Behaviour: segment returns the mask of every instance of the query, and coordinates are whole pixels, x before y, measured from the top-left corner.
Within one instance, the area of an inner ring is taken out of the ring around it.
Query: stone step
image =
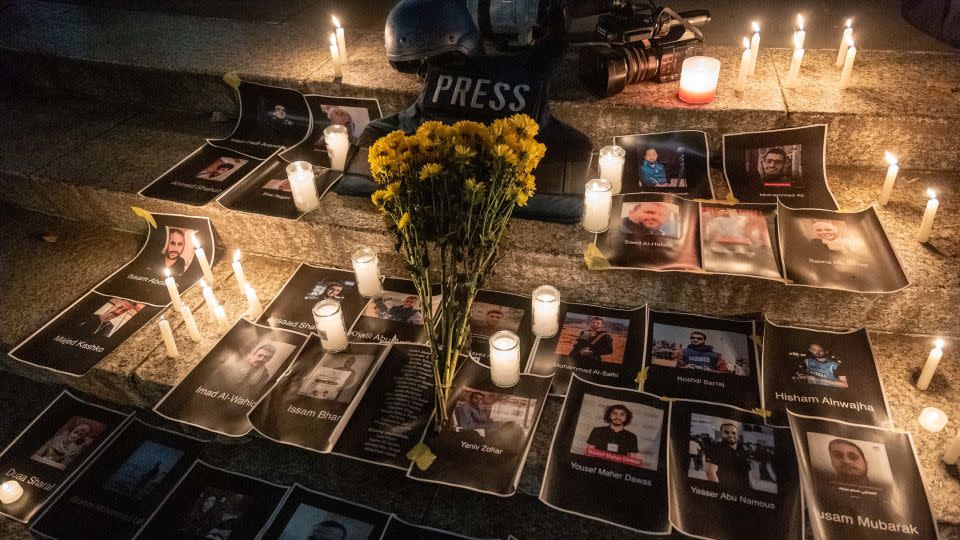
[[[320,12],[293,18],[282,24],[83,6],[72,6],[40,0],[30,0],[7,5],[0,27],[0,66],[10,83],[32,90],[94,97],[161,108],[236,113],[234,91],[221,82],[223,72],[235,71],[248,80],[295,88],[308,93],[377,97],[386,115],[411,104],[421,87],[414,76],[394,72],[384,57],[382,26],[372,24],[348,32],[349,61],[343,78],[334,80]],[[720,58],[723,63],[718,100],[704,106],[685,106],[676,96],[677,84],[641,83],[614,97],[597,100],[577,77],[577,53],[571,49],[555,74],[552,84],[552,109],[556,117],[590,136],[596,148],[609,144],[612,135],[699,128],[708,132],[712,150],[718,152],[722,134],[822,123],[830,125],[827,158],[831,165],[880,166],[885,149],[896,152],[906,168],[951,169],[960,158],[960,147],[952,143],[960,138],[960,62],[953,51],[915,51],[862,50],[858,53],[853,86],[844,91],[837,90],[838,69],[833,65],[835,50],[813,49],[806,52],[801,89],[784,89],[782,82],[792,57],[790,50],[762,47],[756,75],[741,99],[732,92],[740,55],[738,48],[710,45],[706,53]]]

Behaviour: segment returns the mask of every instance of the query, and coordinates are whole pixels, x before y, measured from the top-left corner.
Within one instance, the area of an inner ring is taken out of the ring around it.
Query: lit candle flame
[[[885,158],[889,165],[896,165],[898,162],[897,158],[892,154],[888,151],[885,151]]]
[[[798,30],[801,31],[805,30],[804,29],[804,23],[803,18],[801,14],[798,14],[797,17]]]
[[[331,34],[330,37],[330,43],[332,47],[336,47],[337,45],[336,35],[335,34]]]
[[[928,188],[927,190],[927,194],[929,198],[934,199],[936,199],[936,192],[932,189]]]
[[[852,18],[848,18],[846,22],[846,27],[848,28],[852,28]]]
[[[337,29],[339,29],[341,28],[341,24],[336,16],[332,16],[332,20]]]
[[[759,33],[760,32],[760,28],[759,24],[755,21],[751,23],[752,25],[752,27],[755,33]]]
[[[743,48],[746,49],[750,49],[750,43],[748,38],[744,36],[743,41]]]
[[[234,254],[233,261],[235,262],[239,262],[241,257],[241,253],[239,249],[237,249]]]
[[[940,338],[936,339],[934,343],[936,348],[941,349],[942,349],[945,343],[943,339],[938,339]]]
[[[168,267],[164,269],[164,274],[167,278],[171,277],[171,273]]]

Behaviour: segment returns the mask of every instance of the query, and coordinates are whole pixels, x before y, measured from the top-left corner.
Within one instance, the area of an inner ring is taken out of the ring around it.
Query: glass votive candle
[[[491,379],[494,384],[501,387],[510,387],[518,384],[520,377],[520,358],[519,349],[520,341],[518,336],[512,332],[503,330],[495,333],[489,338]]]
[[[347,127],[337,124],[332,124],[324,129],[323,133],[325,145],[326,146],[332,169],[343,171],[345,168],[346,157],[350,145]]]
[[[14,480],[9,480],[0,484],[0,503],[5,504],[12,504],[21,498],[24,492],[20,483]]]
[[[296,161],[289,164],[286,168],[286,172],[292,195],[296,208],[302,212],[308,212],[316,209],[319,204],[319,198],[314,179],[315,178],[312,164],[305,161]]]
[[[378,257],[376,252],[368,247],[363,247],[352,254],[352,264],[354,269],[357,282],[358,291],[361,296],[369,298],[380,295],[383,291],[380,277],[380,273]]]
[[[932,432],[938,432],[942,431],[948,422],[948,418],[945,412],[938,408],[932,407],[925,407],[921,412],[918,419],[920,425],[926,430]]]
[[[322,345],[327,352],[338,352],[347,348],[348,342],[340,303],[332,299],[328,299],[318,303],[313,307],[312,312]]]
[[[534,290],[532,296],[533,324],[533,333],[540,337],[547,338],[556,335],[559,330],[559,311],[560,297],[559,292],[555,287],[548,285],[541,285]]]
[[[608,230],[612,203],[612,185],[610,181],[602,178],[590,180],[586,185],[584,203],[583,228],[590,232],[599,233]]]
[[[622,189],[622,177],[625,158],[625,149],[616,145],[610,145],[602,148],[599,153],[599,176],[609,181],[612,186],[612,194],[615,195],[620,193]]]
[[[688,104],[707,104],[715,99],[721,63],[718,59],[705,56],[694,56],[683,61],[679,85],[679,98]]]

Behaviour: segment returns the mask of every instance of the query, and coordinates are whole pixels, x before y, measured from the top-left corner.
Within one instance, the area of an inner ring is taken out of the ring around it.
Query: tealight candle
[[[752,55],[749,41],[745,36],[743,39],[743,51],[737,79],[735,86],[735,92],[742,95],[745,90],[747,78],[749,73],[749,69]]]
[[[928,431],[933,432],[938,432],[942,431],[948,422],[948,418],[945,412],[938,408],[932,407],[925,407],[919,416],[918,421],[921,426]]]
[[[218,328],[218,334],[223,335],[228,331],[230,326],[226,316],[225,310],[222,305],[215,305],[214,310]]]
[[[686,103],[695,104],[705,104],[710,102],[715,98],[720,69],[720,61],[715,58],[704,56],[694,56],[684,60],[682,66],[679,85],[679,98]]]
[[[214,278],[211,267],[204,250],[200,245],[196,233],[192,233],[192,240],[194,247],[194,252],[203,274],[203,278],[210,283],[214,283]]]
[[[332,124],[324,129],[323,133],[325,144],[331,164],[331,168],[340,171],[344,170],[347,155],[349,147],[349,140],[348,131],[345,126],[337,124]]]
[[[842,89],[849,87],[854,63],[856,55],[856,48],[852,38],[849,41],[845,60],[843,64],[841,75],[839,83],[839,88]]]
[[[533,333],[540,337],[547,338],[556,335],[559,330],[559,311],[560,297],[559,292],[555,287],[548,285],[541,285],[532,292],[533,323],[532,327]]]
[[[169,322],[161,315],[159,322],[159,327],[162,339],[164,343],[166,351],[166,355],[171,358],[177,358],[179,355],[178,349]]]
[[[338,352],[346,349],[348,344],[346,331],[342,314],[340,303],[331,299],[327,299],[316,304],[312,310],[318,333],[322,345],[327,352]]]
[[[343,63],[347,63],[347,51],[345,45],[345,40],[344,29],[336,16],[332,16],[332,20],[336,28],[336,40],[341,62]]]
[[[370,248],[364,247],[353,253],[351,257],[357,283],[357,288],[360,295],[368,298],[380,295],[383,291],[380,273],[378,256],[376,252]]]
[[[932,189],[928,189],[927,193],[930,198],[927,203],[917,235],[917,241],[924,243],[928,241],[939,204],[936,194]]]
[[[885,154],[885,158],[889,165],[883,186],[878,201],[880,205],[887,205],[892,195],[892,192],[899,169],[897,158],[888,151]]]
[[[171,301],[175,309],[179,310],[183,304],[178,289],[177,285],[168,268],[164,268],[165,282]]]
[[[337,43],[336,34],[330,34],[330,51],[335,78],[342,78],[343,74],[342,69],[342,62]]]
[[[21,498],[24,492],[20,483],[14,480],[9,480],[0,484],[0,503],[9,505],[15,502]]]
[[[240,261],[241,257],[241,253],[239,249],[237,249],[234,254],[232,266],[239,289],[242,293],[247,285],[245,274]]]
[[[254,320],[258,316],[262,310],[262,307],[255,290],[249,284],[244,290],[247,301],[247,316]]]
[[[291,190],[291,194],[296,208],[302,212],[309,212],[317,208],[319,204],[319,197],[316,187],[313,166],[309,162],[303,161],[297,161],[291,163],[286,167],[286,171]]]
[[[518,336],[510,331],[502,330],[493,334],[489,339],[491,379],[494,384],[501,387],[511,387],[518,383],[520,378],[520,360],[519,349],[520,341]]]
[[[934,341],[934,347],[930,352],[917,381],[917,388],[921,390],[926,390],[934,374],[943,355],[943,349],[944,342],[941,338]]]
[[[756,67],[759,53],[760,29],[758,22],[752,22],[752,26],[754,33],[752,37],[750,46],[751,54],[749,74],[751,77],[755,75]]]
[[[787,77],[784,83],[785,88],[796,88],[800,86],[799,81],[799,75],[804,55],[804,50],[800,41],[801,38],[795,37],[795,47],[791,63]]]
[[[599,153],[599,163],[600,177],[609,181],[612,186],[612,194],[619,194],[622,189],[622,176],[625,157],[625,149],[619,146],[613,145],[602,147]]]
[[[606,231],[609,226],[610,215],[612,203],[612,185],[607,179],[591,179],[586,185],[584,203],[584,209],[583,226],[588,232],[599,233]]]
[[[186,328],[192,341],[199,342],[201,338],[201,335],[198,326],[191,310],[185,303],[181,308],[180,312]]]
[[[199,283],[200,283],[202,289],[202,293],[205,300],[205,304],[207,308],[211,322],[215,322],[216,318],[215,307],[219,304],[214,294],[212,289],[202,278]]]
[[[947,449],[943,457],[944,462],[952,465],[957,463],[958,459],[960,459],[960,430],[953,439]]]
[[[843,65],[849,45],[852,41],[852,19],[847,19],[846,23],[846,27],[842,35],[835,66],[840,67]]]

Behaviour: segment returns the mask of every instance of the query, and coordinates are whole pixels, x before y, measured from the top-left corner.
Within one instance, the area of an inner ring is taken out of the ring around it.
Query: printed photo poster
[[[636,391],[594,384],[574,375],[571,380],[551,446],[539,498],[546,504],[557,509],[649,534],[668,534],[670,530],[667,507],[666,435],[669,403],[656,396]]]
[[[231,149],[264,160],[280,150],[295,146],[305,139],[311,126],[311,113],[304,96],[296,90],[249,82],[242,80],[237,88],[241,111],[237,124],[233,132],[227,138],[218,140],[208,140],[209,143],[221,148]]]
[[[716,318],[689,314],[661,312],[650,310],[648,314],[645,360],[646,375],[643,390],[660,396],[723,403],[749,409],[760,407],[759,372],[754,338],[756,334],[754,321]]]
[[[627,194],[613,197],[609,230],[596,236],[595,244],[611,267],[667,271],[697,270],[701,268],[699,249],[698,203],[671,195],[645,194]]]
[[[264,157],[258,157],[235,150],[206,143],[169,169],[140,191],[139,195],[197,206],[203,206],[226,192],[260,165],[279,149],[274,149]]]
[[[701,253],[704,270],[711,273],[751,276],[768,279],[782,280],[779,264],[779,252],[776,222],[776,205],[746,204],[728,205],[716,203],[700,203],[700,225]]]
[[[646,307],[626,310],[583,304],[561,302],[559,311],[560,329],[556,336],[540,339],[527,372],[539,375],[552,375],[551,394],[564,395],[573,375],[587,381],[610,386],[637,389],[639,385],[637,378],[643,363],[643,347],[646,324]]]
[[[723,164],[724,174],[731,192],[739,202],[775,204],[779,202],[791,207],[836,210],[838,206],[827,182],[825,159],[826,125],[813,125],[802,127],[723,135]]]
[[[67,538],[97,540],[104,539],[122,540],[132,538],[194,462],[203,448],[205,441],[149,425],[135,418],[101,454],[92,460],[90,465],[70,483],[32,526],[33,531],[49,538]]]
[[[468,358],[463,358],[457,375],[454,380],[447,412],[450,417],[449,425],[439,433],[430,424],[423,440],[437,458],[426,470],[422,470],[412,461],[407,475],[412,479],[454,486],[499,496],[511,496],[514,492],[550,387],[550,378],[521,373],[519,383],[509,388],[498,387],[491,381],[490,368]]]
[[[382,362],[388,346],[377,344],[349,344],[345,350],[336,353],[324,351],[318,335],[311,334],[301,352],[293,362],[289,370],[250,412],[249,421],[259,433],[275,441],[325,453],[330,451]]]
[[[20,498],[10,503],[0,503],[0,514],[23,523],[31,521],[37,512],[82,466],[90,457],[95,455],[130,417],[120,412],[78,399],[65,390],[25,428],[0,454],[0,468],[3,474],[0,482],[17,481],[24,492]]]
[[[381,540],[408,540],[414,538],[421,540],[478,540],[475,538],[461,535],[447,531],[415,524],[403,520],[394,515],[390,515],[390,519]]]
[[[490,337],[498,331],[507,330],[520,336],[520,347],[521,371],[526,364],[537,336],[532,332],[532,307],[531,297],[489,290],[480,290],[476,294],[470,310],[470,354],[481,363],[489,366]]]
[[[261,538],[281,540],[379,540],[387,526],[390,514],[315,491],[296,484],[291,489],[269,524],[261,534]]]
[[[670,519],[675,528],[685,534],[701,538],[737,540],[747,538],[801,539],[803,535],[803,522],[798,464],[789,430],[764,425],[762,416],[732,407],[707,403],[678,400],[671,403],[669,447],[670,491]]]
[[[411,280],[387,277],[384,281],[384,290],[381,295],[368,300],[355,323],[348,333],[350,341],[380,343],[392,341],[420,343],[427,343],[426,317],[414,284]],[[440,295],[434,295],[431,308],[435,314],[440,304]]]
[[[405,456],[422,438],[433,413],[435,401],[433,367],[429,346],[414,344],[393,343],[390,347],[386,358],[374,375],[366,392],[337,440],[333,453],[351,458],[404,470],[409,466],[409,459]]]
[[[938,538],[936,521],[929,504],[929,499],[910,434],[880,428],[800,415],[789,412],[788,416],[798,457],[805,501],[816,540],[835,538],[872,540],[878,538]]]
[[[237,437],[247,434],[252,427],[247,418],[247,414],[293,360],[298,350],[307,340],[307,336],[299,333],[257,325],[241,318],[179,383],[169,391],[154,408],[155,412],[170,419],[203,428],[226,436]]]
[[[668,132],[620,136],[614,137],[614,144],[622,147],[626,151],[622,181],[622,193],[645,192],[670,193],[689,198],[713,199],[714,195],[710,178],[709,153],[706,133],[702,131],[683,130]]]
[[[333,124],[346,126],[351,149],[348,153],[347,162],[351,161],[361,135],[371,121],[378,119],[383,115],[378,100],[374,98],[367,98],[313,95],[306,95],[305,98],[312,114],[312,124],[309,136],[301,143],[283,152],[281,156],[286,162],[301,161],[308,161],[316,166],[329,167],[330,161],[323,134],[325,128]]]
[[[349,329],[369,301],[360,295],[357,289],[354,272],[330,268],[313,266],[301,263],[280,291],[265,309],[257,321],[258,324],[307,334],[317,332],[312,310],[315,305],[324,300],[331,299],[340,303],[345,325]]]
[[[777,325],[767,320],[764,326],[762,374],[764,408],[772,413],[768,420],[769,425],[788,426],[787,411],[882,427],[893,427],[882,383],[878,372],[867,331],[863,328],[846,332],[833,332]]]
[[[234,210],[250,213],[297,220],[306,214],[297,208],[296,203],[301,194],[292,189],[286,170],[289,163],[278,156],[274,156],[255,169],[238,185],[218,198],[218,202],[225,207]],[[321,198],[339,178],[341,173],[319,166],[314,166],[314,181],[318,196]]]
[[[909,281],[873,207],[857,212],[844,213],[813,209],[794,209],[781,205],[778,209],[779,242],[785,278],[789,284],[863,292],[884,293],[897,291],[909,285]]]
[[[218,468],[199,460],[194,462],[191,468],[139,532],[136,538],[164,540],[172,538],[194,538],[240,540],[254,539],[266,524],[287,492],[288,488],[248,476]]]

